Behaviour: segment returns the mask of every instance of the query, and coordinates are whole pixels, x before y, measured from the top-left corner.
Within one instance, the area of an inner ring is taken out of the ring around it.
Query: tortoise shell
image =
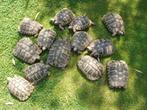
[[[68,63],[70,58],[70,54],[71,48],[70,42],[66,41],[68,40],[59,39],[55,41],[51,47],[49,51],[47,62],[47,64],[49,64],[56,67],[62,68],[66,67],[66,66]]]
[[[70,29],[74,30],[72,31],[74,32],[79,31],[83,31],[87,29],[91,26],[95,24],[86,16],[80,16],[75,18],[74,18],[72,22],[70,23],[69,28]]]
[[[107,39],[98,39],[94,41],[87,47],[87,48],[90,53],[91,53],[91,56],[98,57],[109,56],[113,54],[115,49],[114,50],[114,45],[113,45],[111,40]]]
[[[46,65],[42,62],[38,63],[37,63],[29,66],[24,69],[25,77],[26,79],[34,84],[38,84],[37,83],[48,75],[48,71],[50,66],[48,65]]]
[[[36,21],[33,20],[29,18],[24,18],[21,22],[20,24],[19,31],[21,34],[26,35],[37,35],[39,32],[43,27],[41,24]]]
[[[54,19],[54,24],[59,25],[59,28],[64,29],[64,26],[69,25],[72,20],[73,20],[74,16],[73,12],[69,9],[65,8],[64,8],[58,13],[57,13]]]
[[[107,13],[107,14],[103,16],[102,20],[105,25],[107,28],[112,34],[112,36],[119,35],[124,35],[125,34],[124,23],[122,18],[119,14],[115,13],[112,13],[111,12]]]
[[[49,49],[52,44],[54,41],[56,36],[56,32],[52,30],[46,29],[42,29],[39,34],[38,37],[38,44],[43,50],[48,49]]]
[[[86,55],[86,56],[81,57],[80,61],[79,59],[77,66],[78,64],[78,67],[81,71],[87,78],[88,79],[93,81],[99,79],[103,74],[103,65],[98,61],[90,56]]]
[[[15,76],[11,78],[9,76],[8,81],[8,89],[11,94],[21,101],[23,101],[27,100],[32,93],[34,88],[34,86],[29,82],[27,80],[20,76],[16,76],[15,74]]]
[[[92,40],[92,39],[87,33],[83,31],[78,31],[80,32],[76,32],[74,33],[71,45],[74,52],[80,53],[85,50],[88,45],[89,45]]]
[[[111,88],[125,88],[127,86],[128,78],[128,66],[125,61],[120,60],[120,61],[113,60],[109,62],[108,61],[107,67],[109,82],[110,89]]]
[[[14,47],[13,51],[13,55],[25,62],[31,64],[35,62],[35,61],[40,59],[40,56],[39,55],[41,52],[40,48],[35,44],[33,44],[33,42],[29,39],[31,38],[27,38],[25,37],[21,39],[17,42],[15,49]]]

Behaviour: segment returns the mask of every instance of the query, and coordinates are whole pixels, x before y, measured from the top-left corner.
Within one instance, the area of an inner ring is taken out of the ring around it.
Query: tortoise
[[[109,82],[110,89],[111,88],[126,88],[128,80],[128,66],[125,61],[121,60],[113,60],[109,62],[108,61],[107,67]]]
[[[25,37],[21,39],[17,42],[15,49],[14,47],[13,51],[13,55],[25,62],[31,64],[35,62],[35,61],[40,59],[39,53],[40,54],[42,52],[40,48],[35,44],[33,44],[33,43],[30,39],[30,38]]]
[[[67,65],[69,61],[70,57],[71,46],[69,41],[64,39],[59,39],[55,41],[51,47],[49,51],[47,62],[48,65],[49,63],[49,65],[61,68],[65,68]]]
[[[87,29],[91,26],[95,24],[86,16],[80,16],[75,18],[74,18],[72,22],[70,23],[69,28],[70,29],[74,30],[72,31],[74,32],[79,31],[83,31]]]
[[[71,45],[74,52],[80,53],[85,50],[87,46],[91,43],[92,39],[86,32],[83,31],[79,31],[74,33]]]
[[[52,44],[54,41],[56,36],[56,32],[52,30],[48,29],[42,29],[39,34],[38,37],[38,45],[43,49],[41,50],[49,49]]]
[[[108,13],[107,14],[103,16],[102,20],[106,27],[112,34],[112,36],[119,35],[124,35],[125,34],[124,23],[122,18],[119,14],[110,12]]]
[[[100,78],[103,74],[103,65],[97,60],[90,56],[86,55],[84,56],[82,56],[78,62],[77,67],[78,65],[78,67],[81,71],[86,77],[88,79],[92,81],[94,81]]]
[[[34,83],[32,84],[37,84],[37,83],[48,75],[48,71],[50,66],[49,65],[45,65],[41,60],[41,62],[33,64],[33,65],[28,66],[23,70],[25,74],[25,77],[28,81]]]
[[[89,52],[90,54],[91,52],[91,56],[98,57],[103,57],[112,55],[114,53],[115,49],[114,45],[113,45],[111,40],[107,39],[98,39],[94,41],[87,47],[87,48]]]
[[[70,24],[70,22],[74,19],[74,15],[72,11],[71,10],[67,8],[63,8],[60,12],[57,13],[53,20],[52,20],[54,24],[59,26],[59,28],[63,30],[65,26]]]
[[[28,81],[22,77],[20,76],[15,75],[14,77],[9,77],[7,78],[8,82],[8,86],[7,86],[10,93],[14,96],[21,101],[24,101],[28,99],[32,93],[34,88],[34,86]]]
[[[23,34],[24,35],[37,35],[39,32],[43,27],[41,24],[36,21],[26,17],[21,21],[19,29],[19,33]]]

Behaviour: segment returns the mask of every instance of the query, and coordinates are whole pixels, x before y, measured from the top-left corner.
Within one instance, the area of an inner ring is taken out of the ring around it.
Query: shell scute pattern
[[[25,77],[26,79],[34,84],[38,84],[37,83],[48,75],[49,71],[48,71],[50,66],[48,65],[46,65],[42,62],[38,63],[37,63],[29,66],[24,69]]]
[[[74,15],[72,11],[69,9],[65,8],[63,9],[58,13],[56,15],[54,20],[54,24],[59,25],[60,28],[63,29],[64,29],[65,26],[70,24],[70,22],[74,19]]]
[[[70,57],[71,47],[70,42],[66,41],[68,40],[59,39],[55,41],[51,47],[49,51],[47,62],[47,64],[49,64],[56,67],[62,68],[66,67],[67,63],[68,64]]]
[[[35,62],[35,61],[40,59],[39,53],[40,54],[42,52],[40,48],[35,44],[33,44],[33,42],[28,38],[24,38],[20,39],[17,43],[16,46],[13,50],[13,55],[27,63],[31,64]]]
[[[14,77],[10,78],[8,78],[8,89],[11,94],[21,101],[23,101],[27,100],[32,93],[34,88],[34,86],[29,82],[27,80],[20,76],[16,76],[16,74]]]
[[[72,22],[70,23],[69,28],[70,30],[71,28],[74,32],[79,31],[83,31],[87,29],[91,26],[95,24],[86,16],[80,16],[75,18],[74,18]]]
[[[42,29],[39,34],[38,37],[38,44],[43,50],[48,49],[50,48],[54,41],[56,36],[57,35],[55,31],[48,29]]]
[[[80,61],[79,59],[77,66],[78,64],[78,68],[83,72],[81,73],[84,73],[87,78],[88,79],[93,81],[99,79],[103,74],[103,65],[98,61],[90,56],[86,55],[86,56],[81,57]]]
[[[107,28],[112,34],[112,36],[119,35],[124,35],[125,34],[124,23],[122,18],[119,14],[110,12],[108,13],[107,14],[103,16],[102,20],[105,25]]]
[[[43,27],[41,24],[36,21],[33,20],[29,18],[24,18],[21,22],[20,24],[19,31],[21,34],[26,35],[37,35],[39,32]]]
[[[91,54],[91,56],[98,57],[109,56],[113,54],[115,50],[115,49],[114,45],[113,45],[111,40],[107,39],[98,39],[94,41],[87,47],[88,50]]]
[[[78,31],[80,32],[75,32],[74,36],[73,34],[72,44],[71,45],[74,52],[80,53],[85,50],[87,46],[91,43],[92,39],[87,33],[83,31]]]
[[[128,80],[128,66],[125,61],[120,60],[120,61],[113,60],[109,62],[108,61],[107,68],[108,72],[109,84],[110,88],[126,88]]]

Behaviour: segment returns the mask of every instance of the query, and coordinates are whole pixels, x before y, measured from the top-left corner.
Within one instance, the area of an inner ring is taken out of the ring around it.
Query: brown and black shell
[[[19,33],[23,34],[24,35],[37,35],[39,32],[43,27],[41,24],[36,21],[29,18],[25,18],[21,21],[19,29]]]
[[[21,39],[17,42],[15,49],[14,47],[13,51],[13,55],[25,62],[31,64],[35,62],[35,61],[40,59],[39,53],[40,54],[42,52],[40,48],[35,44],[33,44],[33,43],[30,39],[30,38],[25,37]]]
[[[101,76],[102,78],[103,72],[103,65],[98,61],[92,57],[87,55],[86,56],[82,56],[78,62],[77,67],[78,65],[78,67],[81,71],[86,77],[88,79],[92,81],[99,79]]]
[[[109,80],[109,84],[110,88],[126,88],[128,81],[128,66],[125,61],[121,60],[117,61],[119,60],[113,60],[109,62],[108,61],[107,68],[108,76]]]
[[[38,36],[38,40],[37,38],[38,42],[39,48],[40,46],[43,50],[48,49],[50,48],[53,43],[55,39],[57,34],[56,33],[55,31],[48,29],[42,29],[39,34]]]
[[[107,14],[103,16],[102,20],[106,27],[112,34],[112,36],[119,35],[124,35],[125,34],[124,23],[122,18],[119,14],[110,12],[108,13]]]
[[[28,99],[32,93],[34,88],[34,86],[28,81],[22,77],[20,76],[16,76],[16,75],[13,77],[6,78],[8,79],[8,86],[7,86],[10,93],[14,96],[21,101],[24,101]]]
[[[79,32],[75,32],[73,36],[71,46],[73,51],[79,53],[83,52],[91,42],[92,40],[92,39],[88,34],[87,32],[81,31],[77,31]]]
[[[87,48],[90,54],[91,52],[91,56],[98,58],[96,57],[102,57],[109,56],[113,54],[115,50],[115,48],[111,40],[109,39],[98,39],[94,41],[87,47]]]
[[[74,15],[72,11],[71,10],[67,8],[63,8],[62,10],[57,13],[53,21],[54,23],[55,24],[59,26],[59,28],[64,29],[65,26],[70,24],[73,19],[74,19]]]
[[[69,28],[70,29],[74,30],[72,31],[74,32],[79,31],[83,31],[87,29],[91,26],[95,24],[86,16],[80,16],[75,18],[74,18],[72,22],[70,23]]]
[[[68,63],[70,58],[71,46],[69,41],[67,40],[61,39],[59,39],[55,41],[51,47],[49,51],[47,62],[47,64],[57,67],[62,68],[66,67]]]
[[[39,81],[43,79],[47,76],[48,76],[49,71],[48,71],[50,66],[48,65],[46,65],[42,62],[38,63],[36,63],[32,65],[28,66],[23,70],[25,74],[25,77],[28,81],[34,83],[32,84],[37,84]]]

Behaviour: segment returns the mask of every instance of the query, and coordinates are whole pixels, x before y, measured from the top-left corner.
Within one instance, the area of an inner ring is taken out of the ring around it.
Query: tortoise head
[[[90,26],[95,26],[95,23],[93,21],[89,20],[90,22]]]
[[[7,81],[9,82],[12,78],[13,77],[7,77]]]
[[[15,77],[7,77],[7,80],[8,82],[12,80],[14,78],[19,76],[15,75],[13,76]]]
[[[119,31],[120,36],[121,35],[125,35],[125,32],[121,31]]]
[[[59,24],[58,21],[59,20],[55,20],[53,21],[55,25]]]

